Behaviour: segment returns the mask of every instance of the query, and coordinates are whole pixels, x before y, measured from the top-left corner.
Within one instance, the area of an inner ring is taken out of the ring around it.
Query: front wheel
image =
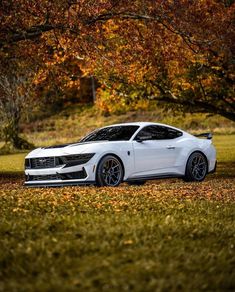
[[[187,181],[199,181],[197,182],[203,181],[206,176],[208,168],[207,161],[206,157],[201,153],[199,152],[195,152],[191,154],[187,162],[184,180]]]
[[[119,159],[112,155],[108,155],[104,157],[103,157],[99,163],[98,165],[96,177],[96,182],[97,186],[110,186],[114,187],[119,185],[122,181],[123,180],[124,172],[123,167]]]

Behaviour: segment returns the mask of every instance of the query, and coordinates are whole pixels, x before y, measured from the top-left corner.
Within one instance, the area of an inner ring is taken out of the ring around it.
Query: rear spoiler
[[[205,137],[210,140],[212,139],[212,134],[210,133],[203,133],[199,134],[195,135],[195,136],[200,138],[201,137]]]

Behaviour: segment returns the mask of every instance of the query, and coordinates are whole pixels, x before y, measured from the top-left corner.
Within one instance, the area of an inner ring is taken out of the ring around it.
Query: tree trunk
[[[13,148],[14,149],[24,150],[25,149],[31,149],[35,146],[19,136],[19,120],[17,119],[12,119],[8,124],[3,130],[3,132],[5,140],[5,145],[2,147],[9,150]]]

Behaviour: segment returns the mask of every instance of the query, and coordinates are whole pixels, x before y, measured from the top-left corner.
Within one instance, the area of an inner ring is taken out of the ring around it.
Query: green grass
[[[215,135],[213,139],[213,142],[217,150],[217,157],[219,161],[224,162],[235,162],[235,135]]]
[[[3,173],[15,173],[22,172],[24,169],[24,159],[27,154],[28,153],[17,153],[19,154],[4,155],[0,155],[0,174]]]

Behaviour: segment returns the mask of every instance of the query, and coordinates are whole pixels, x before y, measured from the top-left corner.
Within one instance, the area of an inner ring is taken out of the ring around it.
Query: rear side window
[[[183,133],[180,131],[168,127],[162,126],[158,126],[152,125],[144,128],[138,133],[135,139],[137,139],[143,137],[149,137],[149,140],[156,140],[173,139],[182,136]]]

